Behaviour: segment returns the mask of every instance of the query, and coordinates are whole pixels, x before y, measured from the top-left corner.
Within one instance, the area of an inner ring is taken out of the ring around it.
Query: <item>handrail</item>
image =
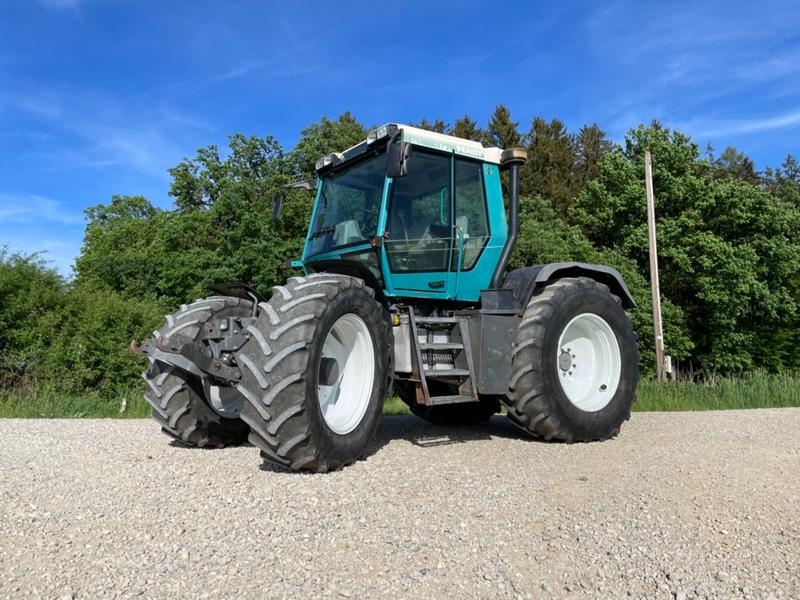
[[[455,276],[455,280],[454,291],[453,296],[457,295],[459,279],[459,275],[461,270],[463,257],[463,251],[465,235],[463,229],[457,225],[454,225],[454,230],[456,231],[458,238],[458,254],[457,267]]]

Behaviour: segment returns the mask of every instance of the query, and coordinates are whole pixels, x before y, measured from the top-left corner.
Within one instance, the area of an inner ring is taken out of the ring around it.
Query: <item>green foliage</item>
[[[654,157],[654,177],[662,296],[683,309],[694,348],[688,358],[694,367],[728,372],[762,367],[774,370],[798,365],[795,355],[780,334],[798,329],[798,303],[800,299],[795,262],[800,250],[797,233],[800,229],[800,213],[792,206],[761,189],[736,178],[717,178],[714,166],[699,157],[698,147],[682,134],[660,127],[640,127],[628,134],[625,147],[606,156],[598,178],[588,184],[573,205],[569,215],[585,231],[590,241],[598,247],[613,249],[635,262],[640,273],[648,273],[646,210],[644,199],[643,164],[644,149],[649,147]],[[670,336],[665,334],[668,351],[679,356],[670,346]]]
[[[644,148],[653,152],[666,350],[681,366],[701,372],[740,373],[755,369],[779,372],[800,368],[800,270],[796,269],[800,248],[800,167],[790,154],[780,167],[757,173],[748,157],[731,147],[715,158],[711,149],[704,158],[689,137],[655,123],[631,130],[623,147],[615,147],[595,124],[570,133],[561,121],[536,118],[523,136],[506,106],[498,105],[485,129],[466,115],[449,127],[442,119],[422,120],[419,126],[504,148],[525,143],[530,157],[522,172],[521,231],[510,267],[569,260],[611,265],[621,272],[638,305],[631,313],[645,373],[654,362],[643,173]],[[129,395],[143,362],[127,351],[129,341],[147,336],[175,306],[208,295],[212,283],[242,280],[266,293],[290,274],[283,261],[300,256],[312,205],[307,191],[286,190],[280,220],[271,220],[273,201],[284,183],[314,176],[314,162],[322,156],[363,141],[368,131],[348,111],[334,120],[323,117],[303,130],[296,146],[288,154],[273,137],[231,135],[226,149],[205,146],[170,170],[174,210],[158,209],[142,196],[117,196],[86,211],[88,223],[74,281],[62,279],[40,256],[13,255],[0,250],[0,414],[75,415],[118,415],[121,398],[135,415],[145,406]],[[796,380],[763,375],[736,384],[699,387],[679,383],[656,389],[643,383],[641,407],[688,407],[678,401],[684,396],[721,407],[758,405],[760,394],[776,394],[774,402],[799,403],[785,388]],[[746,390],[744,399],[734,400],[737,386]]]
[[[127,344],[131,339],[144,337],[162,322],[166,304],[143,299],[126,298],[111,290],[68,284],[37,256],[29,257],[0,253],[0,388],[28,388],[41,381],[58,382],[60,389],[72,391],[95,390],[107,396],[122,388],[128,387],[141,370],[141,362],[127,350]]]
[[[23,380],[33,377],[51,346],[51,335],[60,329],[62,320],[60,315],[66,302],[64,280],[38,255],[9,254],[3,247],[0,251],[0,388],[16,385]]]
[[[142,371],[142,361],[127,349],[131,340],[140,340],[147,336],[162,323],[164,314],[174,309],[165,303],[142,299],[126,298],[111,290],[89,289],[79,286],[73,286],[66,295],[66,302],[61,313],[61,327],[53,336],[47,352],[41,357],[36,379],[50,379],[60,382],[61,389],[76,392],[95,389],[105,397],[113,396],[120,390],[128,389]]]
[[[595,124],[587,126],[582,126],[574,139],[574,153],[575,157],[572,176],[575,193],[579,192],[586,184],[599,176],[602,162],[606,154],[613,150],[614,145],[607,137],[605,132]]]
[[[311,178],[315,172],[314,165],[319,158],[333,152],[339,152],[364,140],[368,131],[348,111],[339,116],[335,122],[325,116],[318,122],[311,125],[302,131],[300,139],[291,153],[290,160],[292,174],[296,179]]]
[[[766,168],[763,179],[767,190],[780,199],[800,209],[800,167],[793,155],[789,154],[783,163],[781,167],[774,170]]]
[[[479,142],[483,140],[485,136],[485,132],[479,127],[475,121],[471,119],[468,115],[465,115],[456,121],[450,134],[460,138]]]
[[[729,177],[740,180],[753,185],[759,183],[759,176],[755,169],[754,163],[747,155],[733,147],[727,147],[719,157],[714,160],[713,155],[709,157],[718,174],[724,177]]]
[[[521,170],[521,189],[523,193],[538,194],[549,200],[551,204],[560,214],[564,215],[574,195],[576,158],[573,137],[567,130],[565,125],[557,119],[547,122],[539,117],[534,117],[528,139],[528,160]]]
[[[648,282],[638,269],[636,263],[614,248],[597,249],[587,238],[577,226],[567,224],[550,205],[548,201],[538,196],[521,198],[520,235],[509,266],[515,268],[531,265],[567,261],[577,261],[612,266],[620,272],[638,306],[631,313],[632,325],[639,335],[639,348],[642,368],[645,373],[651,372],[655,361],[653,346],[654,332],[652,321],[652,299]],[[676,359],[688,359],[693,346],[683,310],[668,299],[662,299],[665,339],[669,341],[668,350]]]
[[[518,129],[518,122],[512,121],[509,109],[502,104],[499,104],[491,117],[483,141],[485,145],[492,146],[504,149],[520,145],[522,137]]]
[[[436,119],[433,121],[423,118],[420,122],[413,125],[419,128],[438,133],[442,133],[445,134],[450,132],[450,126],[441,119]]]

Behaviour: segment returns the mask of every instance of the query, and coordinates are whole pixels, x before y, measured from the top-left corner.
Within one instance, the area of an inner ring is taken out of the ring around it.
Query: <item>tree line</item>
[[[570,132],[563,122],[534,117],[524,129],[505,106],[499,105],[483,128],[467,115],[451,124],[423,119],[417,126],[504,148],[522,144],[529,153],[521,174],[521,230],[510,268],[553,261],[576,260],[612,265],[622,272],[638,304],[631,315],[640,340],[643,369],[652,372],[653,356],[642,155],[647,147],[653,155],[666,350],[681,368],[697,372],[737,373],[757,369],[777,371],[798,369],[800,274],[796,264],[800,253],[800,167],[790,154],[781,165],[757,172],[751,159],[733,147],[717,155],[712,147],[702,149],[686,135],[655,122],[630,129],[621,145],[615,143],[594,123]],[[298,143],[288,151],[272,136],[231,135],[225,150],[209,144],[169,170],[174,208],[161,210],[142,196],[113,196],[109,202],[89,208],[83,247],[69,281],[50,269],[42,256],[22,256],[0,251],[0,387],[31,385],[44,380],[55,381],[67,391],[96,390],[110,394],[131,385],[143,365],[126,351],[129,340],[146,336],[177,306],[208,294],[208,286],[221,281],[248,280],[264,293],[293,273],[284,262],[300,255],[312,203],[306,192],[288,192],[279,221],[271,218],[274,189],[286,183],[313,176],[316,158],[361,142],[369,129],[348,112],[335,119],[324,117],[302,130]]]

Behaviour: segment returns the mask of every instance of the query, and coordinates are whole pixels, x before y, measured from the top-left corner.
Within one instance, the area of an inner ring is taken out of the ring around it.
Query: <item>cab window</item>
[[[461,242],[458,238],[463,238],[463,250],[461,260],[461,270],[469,270],[474,266],[489,238],[488,218],[485,197],[481,163],[456,158],[455,163],[454,177],[455,185],[455,206],[456,250]],[[456,251],[454,261],[459,260]],[[454,263],[454,270],[458,267]]]
[[[450,157],[425,151],[415,148],[410,171],[405,177],[393,179],[391,190],[386,229],[389,235],[384,243],[391,272],[427,272],[446,271],[451,260],[452,236]]]

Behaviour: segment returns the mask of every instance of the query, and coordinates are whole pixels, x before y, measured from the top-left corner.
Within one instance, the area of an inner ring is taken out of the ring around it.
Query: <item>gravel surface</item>
[[[675,598],[710,597],[800,597],[800,408],[751,411],[635,414],[618,439],[603,443],[568,445],[525,440],[500,416],[484,427],[440,428],[411,417],[384,417],[371,456],[342,471],[326,475],[290,474],[262,465],[258,451],[251,447],[210,450],[187,449],[170,442],[151,421],[77,420],[0,420],[0,597],[106,598],[115,596],[176,597],[351,597],[355,598],[634,597]]]

